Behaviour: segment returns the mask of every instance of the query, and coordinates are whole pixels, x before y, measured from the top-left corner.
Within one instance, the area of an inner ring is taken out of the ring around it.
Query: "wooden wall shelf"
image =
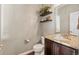
[[[53,12],[46,12],[40,15],[41,16],[45,16],[52,13]]]
[[[40,21],[40,23],[42,23],[51,21],[53,20],[47,20],[43,21]]]

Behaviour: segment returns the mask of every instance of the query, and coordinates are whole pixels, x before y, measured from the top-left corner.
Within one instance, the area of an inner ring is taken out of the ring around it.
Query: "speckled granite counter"
[[[53,38],[56,36],[54,35],[48,35],[44,37],[48,39],[56,42],[67,46],[72,48],[79,49],[79,38],[75,36],[68,36],[68,37],[61,40],[61,38],[57,39]]]

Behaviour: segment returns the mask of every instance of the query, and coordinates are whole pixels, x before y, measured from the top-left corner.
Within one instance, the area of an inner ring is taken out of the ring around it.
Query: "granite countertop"
[[[45,38],[50,39],[48,40],[55,41],[56,42],[67,46],[70,47],[77,49],[79,49],[79,37],[70,35],[66,37],[65,36],[59,37],[55,37],[58,35],[46,35]]]

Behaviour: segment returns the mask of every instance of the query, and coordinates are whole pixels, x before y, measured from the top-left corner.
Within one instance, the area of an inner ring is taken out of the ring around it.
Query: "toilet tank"
[[[44,44],[44,40],[45,40],[44,36],[41,36],[41,40],[42,44]]]

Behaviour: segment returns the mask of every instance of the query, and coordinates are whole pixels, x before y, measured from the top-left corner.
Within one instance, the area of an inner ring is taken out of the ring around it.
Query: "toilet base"
[[[34,55],[44,55],[44,50],[41,52],[35,52]]]

